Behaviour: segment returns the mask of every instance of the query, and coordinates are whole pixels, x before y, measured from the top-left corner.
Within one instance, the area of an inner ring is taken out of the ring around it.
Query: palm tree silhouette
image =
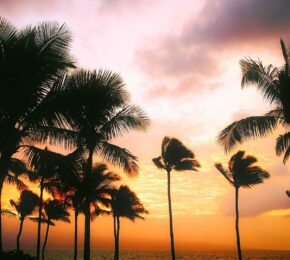
[[[0,67],[0,80],[1,84],[0,95],[0,151],[1,155],[0,160],[0,202],[3,183],[8,174],[12,156],[17,152],[22,144],[31,141],[35,133],[41,131],[41,126],[48,126],[63,125],[64,121],[59,112],[55,110],[60,106],[52,106],[56,91],[51,91],[53,81],[61,75],[69,68],[74,67],[73,61],[69,54],[71,38],[71,34],[65,24],[60,26],[56,23],[42,23],[36,26],[29,26],[19,30],[5,19],[0,18],[0,40],[1,44]],[[2,219],[0,214],[0,252],[2,252]]]
[[[20,195],[20,196],[19,200],[15,202],[15,201],[11,199],[10,202],[11,206],[14,207],[17,212],[17,214],[9,210],[7,210],[3,211],[7,214],[16,216],[18,215],[20,222],[19,232],[18,232],[16,244],[17,244],[17,253],[19,253],[20,249],[20,237],[22,232],[23,226],[23,224],[25,220],[28,216],[33,214],[33,213],[36,209],[39,203],[39,198],[36,194],[29,190],[23,190]]]
[[[175,260],[174,234],[173,229],[173,221],[171,201],[171,191],[170,184],[171,186],[170,175],[172,170],[180,171],[189,170],[197,171],[200,166],[199,162],[195,158],[194,153],[182,144],[178,139],[174,138],[164,137],[161,147],[161,156],[157,157],[152,160],[156,167],[159,169],[165,170],[167,173],[168,194],[169,216],[170,228],[171,250],[171,255],[173,260]]]
[[[115,247],[114,260],[119,260],[119,247],[120,225],[120,217],[124,217],[130,219],[131,221],[135,221],[135,219],[145,219],[140,214],[148,214],[148,211],[144,207],[140,200],[137,196],[137,194],[130,190],[128,186],[121,185],[117,190],[112,191],[111,196],[111,201],[112,213],[114,221],[114,233]]]
[[[279,125],[285,127],[286,132],[277,138],[276,147],[276,152],[278,156],[284,153],[284,157],[283,161],[285,164],[290,154],[290,132],[289,132],[290,116],[290,49],[287,50],[282,39],[280,42],[283,56],[285,62],[281,68],[278,68],[271,65],[264,66],[260,60],[256,61],[251,59],[242,59],[240,62],[242,73],[242,87],[249,85],[255,84],[262,94],[265,100],[275,107],[263,116],[253,116],[234,122],[225,128],[218,136],[218,140],[224,147],[226,151],[230,151],[237,143],[242,143],[249,138],[254,137],[261,137],[273,132]]]
[[[219,171],[235,189],[235,203],[236,221],[235,225],[236,231],[237,246],[238,256],[239,260],[242,260],[242,255],[240,242],[239,225],[239,213],[238,202],[239,188],[241,187],[250,188],[255,185],[262,183],[266,179],[270,177],[269,173],[258,166],[253,165],[258,161],[255,157],[251,156],[250,155],[246,156],[244,151],[239,151],[232,156],[228,164],[228,169],[223,168],[222,163],[216,163],[215,166]]]
[[[77,239],[78,217],[79,213],[85,213],[84,206],[86,201],[90,201],[90,217],[92,221],[98,216],[102,214],[107,214],[111,213],[105,209],[109,206],[110,201],[109,196],[113,190],[115,190],[114,182],[119,181],[120,177],[116,174],[110,171],[107,165],[98,163],[100,164],[94,164],[92,170],[92,175],[87,179],[85,171],[79,172],[79,181],[68,184],[65,188],[66,192],[66,200],[74,211],[75,226],[74,245],[74,259],[77,259]],[[87,165],[84,163],[84,169]]]
[[[44,190],[50,194],[54,197],[57,197],[63,193],[63,185],[67,182],[74,178],[76,178],[75,173],[72,169],[77,166],[78,160],[75,158],[78,158],[79,154],[75,152],[73,152],[65,156],[59,153],[51,151],[47,148],[43,149],[36,147],[27,145],[23,151],[32,170],[32,172],[30,175],[30,180],[39,183],[40,193],[40,198],[38,215],[37,248],[37,259],[40,259],[41,230],[41,220],[43,205],[43,196]]]
[[[46,231],[45,238],[42,250],[42,259],[44,260],[45,258],[45,250],[48,238],[49,228],[50,226],[54,226],[55,225],[53,221],[53,220],[58,221],[60,221],[70,223],[69,217],[70,215],[66,208],[66,207],[63,201],[61,200],[56,199],[52,200],[48,199],[44,204],[45,217],[43,218],[42,222],[46,222],[47,223],[47,227]]]
[[[46,132],[43,127],[37,138],[40,140],[46,140],[47,136],[52,136],[52,144],[58,143],[77,148],[86,152],[86,161],[85,178],[89,179],[92,175],[93,159],[95,155],[114,165],[122,168],[124,172],[130,175],[135,175],[138,171],[137,158],[127,150],[111,143],[109,141],[124,134],[132,130],[144,130],[148,125],[149,121],[146,115],[139,107],[135,106],[129,105],[128,93],[125,91],[123,81],[119,75],[106,70],[90,71],[81,70],[69,76],[67,76],[55,83],[55,90],[58,92],[59,102],[62,103],[62,94],[67,101],[64,105],[67,105],[63,113],[65,117],[71,124],[71,129],[54,129],[53,134],[49,127]],[[84,255],[84,260],[90,259],[90,201],[84,202],[85,220]]]

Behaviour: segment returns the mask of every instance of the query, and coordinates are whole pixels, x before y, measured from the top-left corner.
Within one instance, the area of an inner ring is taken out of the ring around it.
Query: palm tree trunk
[[[116,238],[117,236],[116,243],[116,260],[119,260],[119,245],[120,229],[120,220],[118,216],[117,217],[117,229]]]
[[[170,178],[170,170],[167,171],[168,190],[168,196],[169,214],[170,230],[171,248],[171,252],[172,260],[175,260],[175,251],[174,240],[173,223],[172,208],[171,203],[171,199]]]
[[[238,194],[239,188],[235,188],[235,203],[236,219],[235,223],[236,233],[237,248],[238,254],[238,259],[241,260],[242,260],[242,256],[241,249],[240,241],[239,226],[239,217],[238,200]]]
[[[118,259],[117,258],[117,231],[116,222],[116,218],[117,217],[113,216],[114,226],[114,250],[115,248],[114,253],[114,260]]]
[[[74,260],[77,260],[77,249],[78,251],[77,247],[78,233],[78,212],[75,208],[75,220],[74,235]]]
[[[42,250],[42,260],[46,259],[45,258],[45,250],[47,242],[48,237],[49,227],[50,226],[49,223],[49,218],[48,220],[46,232],[45,238]]]
[[[84,244],[84,260],[90,260],[90,202],[88,198],[87,198],[85,202],[85,225]],[[85,178],[90,178],[92,174],[93,155],[93,153],[94,149],[90,149],[88,158],[87,163],[87,170]]]
[[[17,237],[17,254],[19,252],[20,248],[20,238],[22,231],[24,219],[23,217],[20,221],[20,225],[19,230]]]
[[[41,259],[40,258],[40,251],[41,235],[41,220],[43,204],[43,191],[44,189],[43,178],[41,178],[40,185],[40,200],[39,207],[38,222],[37,239],[37,260]]]
[[[1,178],[0,179],[0,253],[3,252],[2,236],[2,213],[1,215],[2,209],[2,190],[5,177],[4,176],[3,172],[1,170],[0,174]]]

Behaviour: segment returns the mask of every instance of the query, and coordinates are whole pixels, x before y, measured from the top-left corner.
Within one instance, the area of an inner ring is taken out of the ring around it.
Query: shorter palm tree
[[[45,218],[44,216],[43,222],[46,222],[47,226],[45,238],[42,250],[42,259],[44,260],[45,258],[45,250],[48,238],[49,228],[50,226],[54,226],[55,225],[53,221],[53,220],[58,221],[60,221],[70,223],[69,217],[70,215],[68,211],[67,210],[65,203],[61,200],[56,199],[52,200],[48,199],[44,204]]]
[[[134,192],[130,190],[128,186],[121,185],[119,189],[112,192],[111,197],[111,201],[112,213],[114,221],[114,232],[115,246],[115,250],[114,259],[117,260],[119,259],[119,247],[120,225],[120,217],[124,217],[130,219],[131,221],[135,221],[135,219],[145,219],[140,215],[149,213],[144,207],[140,200]]]
[[[219,171],[235,189],[235,203],[236,221],[235,225],[236,231],[237,244],[238,256],[239,260],[242,260],[242,255],[240,242],[239,225],[239,213],[238,202],[239,188],[241,187],[250,188],[255,185],[262,183],[266,179],[270,177],[269,173],[258,166],[254,165],[258,160],[254,157],[250,155],[246,156],[244,151],[239,151],[232,156],[228,164],[228,169],[223,168],[222,163],[216,163],[215,166]]]
[[[17,212],[17,214],[13,213],[12,211],[6,210],[5,214],[6,213],[17,216],[18,215],[20,221],[20,225],[16,243],[17,243],[17,252],[21,251],[20,250],[20,237],[22,232],[24,220],[35,211],[39,203],[39,199],[38,195],[29,190],[23,190],[18,201],[10,200],[10,203],[12,207],[14,207]]]
[[[172,170],[180,171],[189,170],[198,171],[196,169],[200,167],[200,163],[196,160],[195,161],[195,156],[193,152],[183,145],[178,139],[174,138],[164,137],[161,147],[161,156],[157,157],[152,160],[156,167],[163,170],[167,171],[168,197],[169,212],[170,228],[171,250],[172,259],[175,260],[174,232],[173,231],[173,220],[171,202],[171,191],[170,187],[171,183],[170,178],[170,174]]]

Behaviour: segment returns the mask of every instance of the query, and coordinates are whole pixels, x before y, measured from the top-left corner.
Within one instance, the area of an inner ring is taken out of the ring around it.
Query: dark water
[[[183,252],[177,252],[176,260],[232,260],[237,259],[235,252],[231,251],[185,251]],[[140,251],[129,250],[125,251],[122,251],[120,255],[120,260],[170,260],[170,253],[167,251]],[[243,251],[243,260],[290,260],[290,250],[288,251]],[[73,259],[73,250],[48,250],[46,254],[46,260],[69,260]],[[113,259],[113,250],[92,250],[91,255],[91,260],[109,260]],[[78,260],[82,260],[82,252],[80,250]],[[26,252],[33,253],[28,251]]]

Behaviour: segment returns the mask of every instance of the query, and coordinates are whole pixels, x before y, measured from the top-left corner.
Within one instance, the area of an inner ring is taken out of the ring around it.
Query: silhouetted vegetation
[[[195,156],[193,152],[183,145],[178,139],[174,138],[164,137],[161,147],[161,156],[157,157],[152,160],[156,167],[159,169],[165,170],[167,172],[168,196],[169,213],[170,231],[171,247],[171,251],[172,259],[175,260],[174,232],[173,231],[173,221],[171,201],[171,191],[170,184],[171,186],[170,175],[172,170],[180,171],[191,170],[196,171],[200,166],[199,161],[195,160]]]
[[[255,185],[262,183],[266,179],[270,177],[269,173],[258,166],[254,165],[258,160],[254,157],[250,155],[246,156],[244,151],[239,151],[232,156],[228,164],[228,168],[226,170],[221,163],[216,163],[215,166],[231,185],[233,185],[235,189],[235,200],[236,222],[236,230],[237,244],[238,256],[239,260],[242,260],[242,255],[240,242],[239,225],[239,213],[238,202],[239,188],[243,187],[250,188]]]

